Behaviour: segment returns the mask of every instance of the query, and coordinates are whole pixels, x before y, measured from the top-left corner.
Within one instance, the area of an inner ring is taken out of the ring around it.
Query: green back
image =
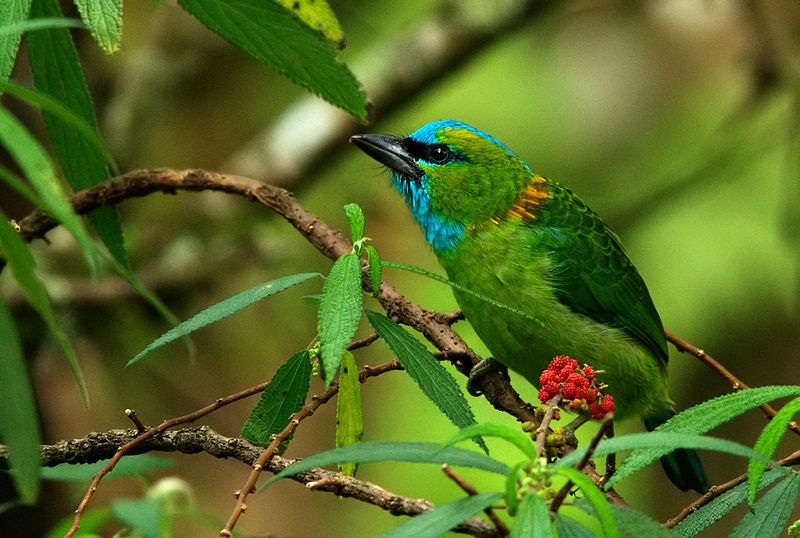
[[[532,229],[538,247],[547,249],[554,267],[549,277],[560,301],[571,309],[604,324],[621,329],[644,344],[666,365],[668,352],[662,323],[643,280],[623,250],[616,236],[592,210],[568,189],[549,180],[546,187],[551,196],[538,211],[535,219],[527,223]]]

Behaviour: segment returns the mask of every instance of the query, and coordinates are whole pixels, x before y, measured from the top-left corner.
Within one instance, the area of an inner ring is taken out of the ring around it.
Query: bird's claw
[[[480,379],[491,372],[500,372],[505,379],[509,380],[508,371],[505,366],[493,358],[489,357],[481,361],[472,368],[469,374],[467,384],[467,390],[470,395],[475,396],[480,396],[483,392],[480,388]]]

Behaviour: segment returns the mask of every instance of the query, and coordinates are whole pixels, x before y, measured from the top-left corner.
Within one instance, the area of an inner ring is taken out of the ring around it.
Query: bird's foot
[[[483,393],[480,388],[480,379],[491,372],[500,372],[505,379],[509,380],[508,369],[494,358],[489,357],[481,361],[472,368],[469,374],[467,384],[467,390],[471,396],[479,396]]]

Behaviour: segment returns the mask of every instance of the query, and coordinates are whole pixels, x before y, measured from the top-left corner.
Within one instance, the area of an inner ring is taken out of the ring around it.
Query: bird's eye
[[[453,159],[453,155],[448,147],[442,144],[438,144],[429,147],[428,154],[427,156],[429,161],[434,163],[441,164],[445,163]]]

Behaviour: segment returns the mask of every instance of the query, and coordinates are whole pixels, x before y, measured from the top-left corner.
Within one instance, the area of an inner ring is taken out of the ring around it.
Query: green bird
[[[428,123],[406,138],[377,134],[353,135],[351,142],[391,170],[392,184],[402,196],[452,282],[523,312],[525,316],[500,308],[467,293],[452,289],[461,310],[497,361],[535,382],[554,356],[567,355],[604,372],[602,379],[616,401],[616,418],[640,416],[650,431],[676,414],[666,384],[668,351],[662,323],[644,282],[613,233],[596,213],[566,187],[539,175],[503,143],[476,128],[457,121],[445,120]],[[695,451],[680,449],[662,458],[662,464],[671,481],[683,490],[707,491],[709,484]]]

